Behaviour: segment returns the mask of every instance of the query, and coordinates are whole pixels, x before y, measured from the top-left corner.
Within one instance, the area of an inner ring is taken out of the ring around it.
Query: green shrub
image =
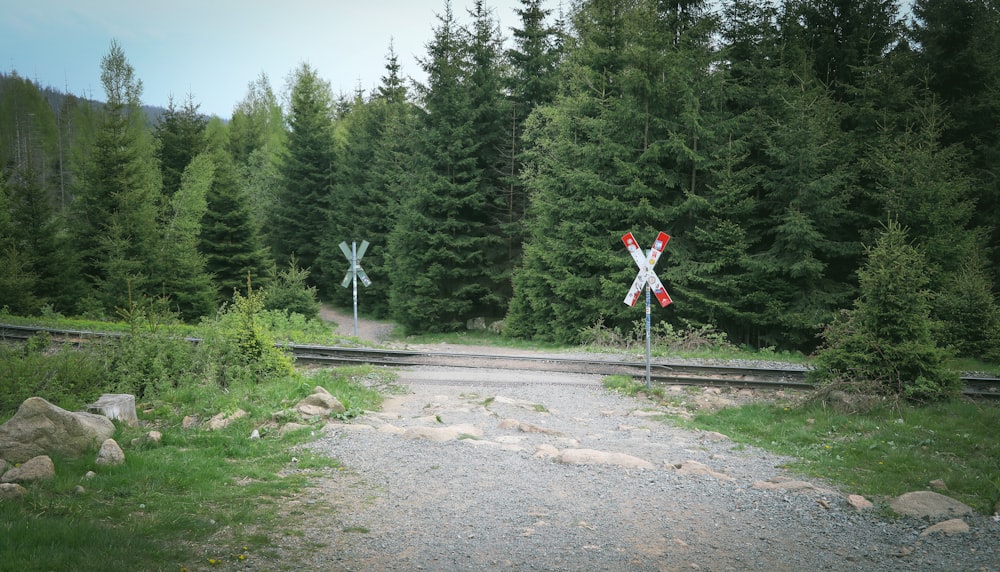
[[[75,410],[96,399],[102,393],[106,377],[102,362],[92,353],[80,351],[68,346],[48,351],[25,351],[24,347],[0,344],[0,420],[11,416],[25,399],[34,396],[41,397],[65,409]]]
[[[294,255],[290,260],[288,269],[278,273],[278,277],[274,284],[268,287],[264,309],[271,310],[281,310],[290,313],[297,313],[309,318],[317,317],[320,309],[320,305],[317,299],[317,291],[315,287],[307,285],[307,279],[310,274],[308,270],[299,268]]]

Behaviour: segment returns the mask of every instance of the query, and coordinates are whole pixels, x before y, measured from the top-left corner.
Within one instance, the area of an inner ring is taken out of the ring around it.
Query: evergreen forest
[[[349,264],[337,244],[370,241],[362,266],[374,284],[360,294],[362,313],[393,320],[411,334],[464,330],[470,320],[500,321],[507,337],[577,344],[584,329],[598,324],[629,331],[644,314],[622,302],[637,270],[620,237],[631,231],[645,249],[660,230],[672,237],[656,268],[674,303],[652,316],[675,327],[708,327],[747,347],[812,352],[841,313],[866,306],[861,287],[895,288],[865,263],[874,244],[905,249],[908,262],[892,273],[917,286],[929,320],[919,330],[959,355],[1000,361],[1000,172],[1000,2],[996,0],[657,0],[521,0],[516,27],[502,29],[487,1],[471,0],[468,7],[444,1],[417,65],[425,80],[413,82],[390,44],[378,88],[340,95],[306,62],[289,71],[286,90],[278,93],[267,75],[252,78],[229,118],[207,117],[190,95],[153,114],[144,106],[141,75],[115,39],[99,63],[104,96],[99,103],[39,85],[13,72],[0,76],[0,307],[12,314],[112,317],[138,300],[155,300],[185,322],[212,316],[251,282],[278,309],[316,313],[294,290],[304,286],[332,305],[350,307],[351,291],[340,286]]]

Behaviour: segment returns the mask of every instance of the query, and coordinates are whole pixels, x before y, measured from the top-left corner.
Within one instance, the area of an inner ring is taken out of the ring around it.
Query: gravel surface
[[[722,435],[681,429],[656,414],[671,413],[646,400],[626,397],[602,389],[596,376],[445,368],[409,368],[400,371],[401,392],[388,395],[383,408],[346,424],[332,423],[308,448],[340,460],[345,468],[315,479],[313,487],[284,508],[297,518],[298,530],[286,534],[273,556],[283,569],[368,571],[455,570],[651,570],[774,571],[831,570],[1000,571],[1000,524],[991,516],[964,517],[971,529],[967,534],[919,536],[932,522],[913,518],[889,519],[875,511],[857,512],[845,502],[849,492],[815,480],[805,484],[780,468],[788,460],[750,447],[738,446]],[[572,464],[572,453],[580,450],[615,455],[595,464]],[[244,569],[275,569],[252,558]],[[761,488],[762,483],[785,480],[778,488]]]

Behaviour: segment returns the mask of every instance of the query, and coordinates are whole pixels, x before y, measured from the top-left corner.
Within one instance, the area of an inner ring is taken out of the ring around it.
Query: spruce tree
[[[126,307],[131,296],[155,295],[155,280],[151,280],[149,264],[157,251],[157,207],[160,203],[161,184],[153,153],[152,139],[145,127],[145,117],[141,107],[142,84],[118,43],[113,41],[108,53],[101,61],[101,77],[107,100],[86,171],[83,176],[73,204],[72,227],[73,240],[83,264],[83,274],[93,288],[94,310],[110,313],[117,307]]]
[[[397,56],[390,46],[382,83],[367,100],[357,99],[349,112],[339,123],[345,142],[339,155],[328,228],[320,261],[330,279],[324,286],[324,298],[334,305],[347,306],[351,303],[352,290],[341,287],[340,280],[348,266],[338,243],[367,240],[371,244],[363,260],[363,267],[375,285],[364,290],[363,311],[382,317],[388,316],[391,266],[386,250],[388,237],[395,225],[399,194],[406,186],[408,153],[406,148],[415,108],[408,100],[408,89],[403,85]]]
[[[324,277],[317,263],[321,247],[324,242],[336,159],[335,154],[333,100],[329,85],[319,77],[316,70],[307,64],[302,64],[293,72],[290,107],[288,118],[289,131],[286,150],[282,157],[279,169],[281,179],[272,213],[269,236],[275,260],[288,260],[294,254],[302,267],[310,271],[314,284],[324,284]]]
[[[17,231],[12,214],[13,209],[12,200],[4,180],[2,172],[0,172],[0,310],[17,315],[30,315],[38,310],[38,300],[34,294],[37,277],[30,271],[30,259],[19,246],[17,238]]]
[[[211,180],[211,186],[207,191],[207,209],[202,219],[199,250],[206,256],[206,269],[213,277],[218,303],[231,299],[235,291],[244,291],[248,278],[259,287],[266,287],[269,277],[269,269],[274,265],[260,239],[258,228],[254,223],[246,193],[230,156],[225,150],[221,135],[210,134],[207,152],[212,160],[214,175]]]
[[[193,102],[193,98],[190,94],[182,108],[177,108],[172,97],[169,99],[167,111],[161,116],[154,133],[157,143],[156,156],[159,161],[162,178],[164,195],[169,198],[180,188],[183,172],[195,157],[205,150],[204,132],[208,120],[198,112],[200,105]]]
[[[512,29],[513,46],[505,52],[510,71],[507,75],[508,93],[507,118],[502,130],[507,135],[501,155],[504,160],[502,169],[505,194],[501,207],[500,228],[506,239],[506,262],[516,267],[520,265],[525,237],[525,218],[528,202],[528,192],[522,178],[523,165],[527,162],[523,139],[527,118],[538,106],[551,104],[556,96],[559,86],[558,64],[560,55],[560,30],[548,22],[552,10],[543,10],[541,0],[521,0],[521,7],[514,10],[520,18],[520,26]]]
[[[216,304],[216,293],[211,277],[206,270],[206,258],[198,249],[202,219],[207,208],[206,195],[212,184],[214,166],[211,158],[206,153],[196,157],[190,162],[182,175],[179,188],[166,202],[162,224],[161,250],[155,262],[159,267],[171,269],[160,277],[160,293],[169,299],[171,308],[185,321],[191,322],[203,316],[210,315]]]
[[[932,334],[935,328],[931,315],[931,294],[928,288],[928,274],[923,253],[909,242],[906,230],[895,221],[889,221],[873,247],[866,249],[867,261],[859,272],[860,294],[851,310],[843,311],[824,333],[825,344],[817,354],[813,378],[826,383],[838,383],[858,392],[923,401],[943,399],[955,396],[962,388],[958,374],[947,369],[945,361],[950,355],[936,344]]]
[[[598,2],[584,3],[573,19],[575,35],[568,41],[563,72],[564,90],[551,106],[540,106],[529,119],[526,134],[529,164],[525,178],[531,198],[523,267],[515,276],[515,291],[505,329],[509,335],[576,342],[582,329],[602,320],[607,325],[629,329],[637,314],[620,302],[637,271],[627,257],[619,237],[631,230],[640,242],[649,241],[660,230],[682,235],[690,223],[672,216],[689,195],[701,193],[707,157],[705,141],[712,139],[703,122],[700,91],[706,84],[711,57],[708,41],[711,25],[701,2]],[[662,264],[667,267],[676,251],[673,241]]]
[[[483,173],[481,159],[485,152],[476,121],[480,110],[474,107],[472,96],[477,88],[467,66],[468,49],[448,3],[428,48],[428,57],[421,62],[429,82],[419,88],[425,112],[415,148],[413,173],[402,197],[395,227],[389,238],[388,254],[393,261],[391,301],[394,318],[412,332],[435,330],[450,331],[462,329],[473,316],[498,317],[503,313],[502,280],[490,266],[491,254],[502,248],[503,238],[496,232],[494,202],[489,174]]]
[[[989,255],[992,282],[1000,285],[1000,225],[996,224],[996,214],[1000,208],[1000,179],[995,166],[1000,163],[1000,99],[996,95],[1000,90],[1000,6],[995,0],[915,0],[912,8],[914,19],[909,33],[914,40],[915,60],[911,82],[921,87],[927,86],[939,99],[945,114],[951,118],[941,133],[941,146],[962,145],[969,154],[965,170],[974,180],[976,209],[973,223],[988,230]]]

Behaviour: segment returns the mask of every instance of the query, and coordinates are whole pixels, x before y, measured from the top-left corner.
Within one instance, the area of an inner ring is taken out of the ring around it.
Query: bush
[[[223,309],[219,317],[214,336],[204,341],[217,366],[215,379],[223,388],[235,381],[262,381],[292,374],[294,370],[292,358],[275,346],[275,341],[261,320],[264,307],[264,292],[260,290],[254,291],[248,279],[247,296],[243,296],[238,292],[234,293],[233,304]]]
[[[12,415],[25,399],[34,396],[41,397],[54,404],[69,410],[75,410],[96,399],[103,392],[102,387],[106,377],[102,362],[94,354],[80,351],[68,346],[52,350],[46,347],[44,352],[38,349],[40,343],[30,343],[25,347],[0,344],[0,419],[5,419]]]
[[[309,318],[318,316],[320,305],[317,299],[317,291],[315,287],[308,286],[306,282],[310,271],[298,267],[294,255],[290,260],[288,269],[278,273],[278,279],[273,285],[268,287],[264,308],[268,310],[283,310],[289,313],[297,313]]]

